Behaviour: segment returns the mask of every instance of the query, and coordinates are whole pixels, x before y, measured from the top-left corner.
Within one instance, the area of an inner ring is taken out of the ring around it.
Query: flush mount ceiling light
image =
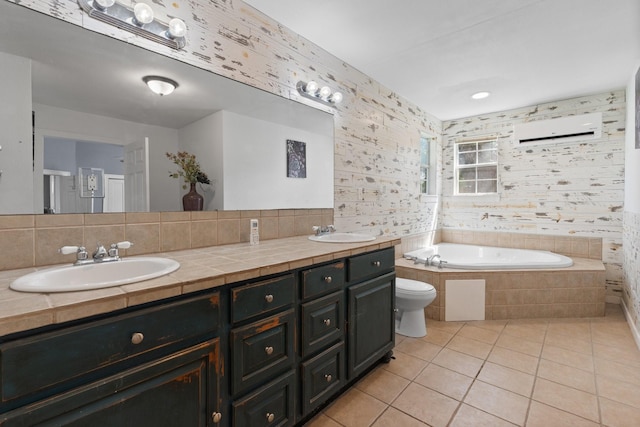
[[[82,9],[90,16],[94,18],[175,49],[183,48],[186,44],[185,38],[186,32],[186,24],[180,18],[173,18],[167,23],[162,22],[154,18],[153,10],[150,5],[140,2],[135,3],[132,9],[114,0],[77,0]]]
[[[171,79],[165,77],[159,76],[146,76],[142,78],[142,79],[153,92],[161,96],[169,95],[178,87],[178,83]]]
[[[305,97],[332,107],[339,103],[343,100],[343,95],[339,92],[334,92],[327,86],[320,87],[315,81],[311,81],[307,82],[299,81],[296,86],[299,94]]]
[[[471,95],[471,98],[477,100],[486,98],[490,96],[490,92],[484,91],[480,91],[482,92],[473,93],[475,94]]]

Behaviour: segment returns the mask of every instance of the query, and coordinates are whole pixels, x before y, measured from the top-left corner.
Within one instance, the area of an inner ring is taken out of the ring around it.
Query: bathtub
[[[480,246],[448,243],[439,244],[405,253],[404,258],[424,264],[429,257],[438,254],[443,262],[442,266],[448,268],[471,270],[532,269],[550,269],[568,267],[573,265],[571,258],[551,252],[545,251],[507,248]],[[440,262],[436,259],[434,266]]]

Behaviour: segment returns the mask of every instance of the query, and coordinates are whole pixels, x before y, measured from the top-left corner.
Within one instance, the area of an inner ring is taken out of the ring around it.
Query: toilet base
[[[407,310],[399,312],[396,321],[396,333],[404,336],[413,337],[423,337],[427,335],[426,326],[426,322],[424,313],[424,309],[419,309],[417,310]]]

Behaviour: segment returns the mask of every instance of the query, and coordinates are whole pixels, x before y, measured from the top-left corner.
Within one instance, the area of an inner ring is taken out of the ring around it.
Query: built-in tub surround
[[[437,293],[436,299],[424,310],[428,319],[445,320],[446,280],[463,280],[484,279],[486,288],[485,301],[485,316],[486,320],[556,317],[591,317],[604,315],[605,305],[605,270],[601,261],[581,258],[573,258],[574,266],[553,270],[548,269],[526,270],[460,270],[416,265],[413,261],[400,258],[396,260],[396,277],[422,281],[433,285]]]
[[[97,242],[116,242],[128,240],[134,243],[130,249],[120,251],[123,256],[140,255],[245,242],[249,241],[250,219],[259,219],[260,241],[296,236],[310,235],[315,224],[333,224],[333,209],[302,209],[298,210],[229,211],[209,211],[144,213],[29,215],[0,215],[0,267],[0,271],[21,268],[74,262],[75,255],[59,255],[58,250],[61,246],[78,245],[93,249]]]
[[[546,317],[570,317],[599,316],[603,314],[606,295],[606,272],[602,262],[602,239],[594,237],[540,235],[535,234],[441,229],[434,233],[423,233],[402,238],[401,251],[405,253],[428,245],[431,238],[438,243],[444,242],[550,251],[570,257],[574,262],[574,266],[555,270],[466,271],[417,265],[412,261],[398,259],[396,265],[397,276],[431,283],[438,292],[436,299],[425,311],[428,318],[445,320],[445,280],[471,279],[486,278],[486,290],[485,311],[487,319]]]

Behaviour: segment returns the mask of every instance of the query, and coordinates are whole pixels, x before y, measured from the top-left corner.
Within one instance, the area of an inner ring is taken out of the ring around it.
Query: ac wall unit
[[[602,113],[592,113],[546,120],[542,120],[524,123],[514,125],[514,139],[517,146],[537,145],[538,144],[582,141],[586,141],[600,138],[602,133]]]

